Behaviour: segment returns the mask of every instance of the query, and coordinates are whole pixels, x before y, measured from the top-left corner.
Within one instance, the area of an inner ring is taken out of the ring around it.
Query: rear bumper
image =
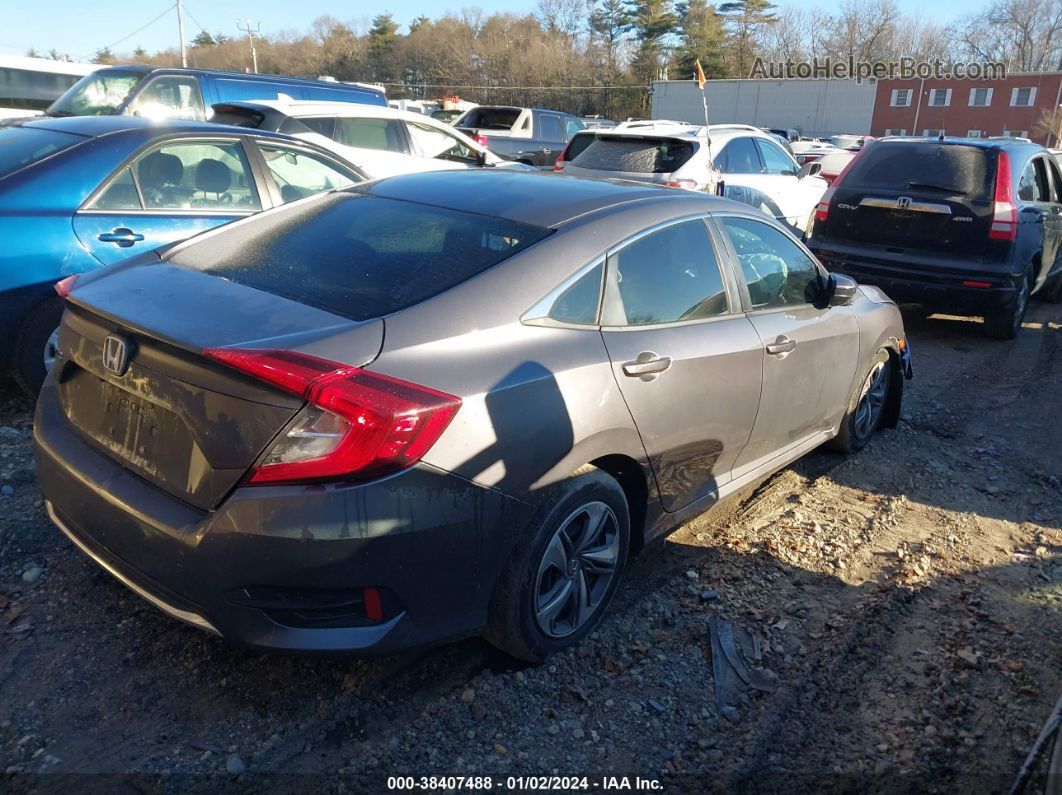
[[[879,287],[897,303],[915,303],[976,313],[988,310],[1005,309],[1015,300],[1018,285],[1023,275],[1008,273],[1002,262],[991,269],[979,269],[971,262],[940,259],[920,258],[914,253],[895,258],[882,257],[878,252],[829,244],[820,245],[818,241],[811,239],[809,246],[826,268],[852,277],[861,283]],[[963,282],[976,282],[990,286],[971,286]]]
[[[313,652],[384,654],[475,634],[484,626],[489,598],[511,533],[530,519],[529,508],[523,503],[423,464],[387,479],[361,485],[279,486],[237,489],[217,510],[208,513],[189,506],[130,473],[75,435],[59,408],[54,384],[49,378],[38,401],[34,437],[39,479],[51,518],[79,548],[134,591],[170,615],[237,644],[253,648]],[[300,598],[329,598],[369,587],[385,593],[382,619],[338,626],[316,625],[249,604],[258,593],[298,594]]]

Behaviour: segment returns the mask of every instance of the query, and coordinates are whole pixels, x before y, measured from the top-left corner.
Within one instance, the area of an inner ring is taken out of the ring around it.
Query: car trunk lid
[[[72,292],[60,331],[61,359],[55,365],[61,408],[76,433],[94,447],[159,488],[200,509],[214,509],[239,482],[269,444],[303,406],[303,400],[203,357],[203,349],[236,346],[296,350],[315,342],[314,350],[359,367],[378,356],[383,336],[382,320],[354,321],[226,279],[160,262],[148,266],[120,267],[80,285]]]

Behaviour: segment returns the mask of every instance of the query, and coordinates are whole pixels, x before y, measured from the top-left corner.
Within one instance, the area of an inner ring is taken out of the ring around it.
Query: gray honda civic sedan
[[[828,273],[790,232],[746,205],[694,192],[534,173],[481,170],[402,176],[306,199],[57,286],[66,301],[57,362],[40,395],[34,428],[39,477],[51,518],[78,547],[137,593],[171,615],[250,648],[383,654],[479,633],[514,656],[536,662],[579,641],[600,622],[629,560],[643,545],[827,441],[848,452],[862,448],[878,427],[896,425],[909,358],[900,313],[880,291]]]

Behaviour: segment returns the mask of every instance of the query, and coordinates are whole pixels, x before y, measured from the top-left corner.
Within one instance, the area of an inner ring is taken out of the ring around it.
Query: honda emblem
[[[911,202],[911,198],[906,196],[902,196],[897,198],[896,203],[898,209],[906,209],[910,206]]]
[[[127,343],[122,338],[112,335],[105,339],[102,358],[104,369],[113,374],[119,376],[123,375],[127,371],[129,354]]]

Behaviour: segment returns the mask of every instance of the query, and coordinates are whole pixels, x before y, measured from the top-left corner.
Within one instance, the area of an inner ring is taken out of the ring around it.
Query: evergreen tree
[[[117,63],[117,59],[108,47],[105,47],[97,50],[92,60],[92,63],[112,65]]]
[[[777,22],[776,6],[768,0],[729,0],[718,7],[718,12],[727,18],[727,25],[730,29],[729,49],[735,76],[741,78],[750,77],[764,28]]]
[[[368,35],[369,53],[369,59],[373,80],[383,82],[395,80],[394,65],[392,55],[398,36],[398,26],[390,13],[384,13],[375,17]]]
[[[217,42],[209,32],[203,30],[191,41],[191,46],[196,47],[207,47],[216,46]]]
[[[673,9],[672,0],[628,0],[627,8],[631,19],[631,28],[638,43],[638,49],[632,64],[632,71],[635,77],[647,84],[660,77],[661,68],[666,64],[665,55],[668,37],[675,33],[678,21]]]
[[[695,69],[695,62],[699,60],[708,79],[726,77],[729,71],[724,57],[725,37],[722,19],[713,4],[709,4],[706,0],[686,0],[677,6],[681,41],[675,55],[675,66],[678,73],[671,76],[677,79],[688,79],[693,77]]]

